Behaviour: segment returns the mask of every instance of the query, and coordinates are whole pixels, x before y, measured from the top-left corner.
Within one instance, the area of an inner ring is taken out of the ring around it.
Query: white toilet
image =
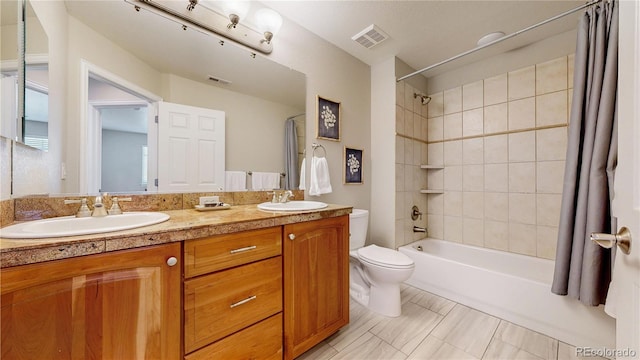
[[[364,247],[368,228],[368,210],[354,209],[350,215],[350,294],[352,298],[371,310],[383,315],[391,317],[398,317],[401,313],[400,283],[408,279],[414,271],[414,261],[407,256],[397,251],[387,248],[371,245]]]

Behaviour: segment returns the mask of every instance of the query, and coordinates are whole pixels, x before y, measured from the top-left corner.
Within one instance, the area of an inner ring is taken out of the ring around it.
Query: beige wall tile
[[[444,165],[461,165],[463,162],[463,144],[462,140],[457,140],[455,141],[449,141],[444,143]]]
[[[414,136],[413,131],[414,133],[414,118],[415,114],[409,109],[405,108],[404,119],[404,133],[401,134],[403,134],[412,137]]]
[[[484,164],[485,179],[484,190],[488,192],[503,192],[505,193],[509,191],[509,179],[508,164],[505,163],[501,164]]]
[[[450,114],[444,116],[444,127],[443,131],[444,139],[450,139],[462,137],[462,129],[463,123],[462,112]]]
[[[428,164],[435,165],[444,165],[444,143],[436,143],[434,144],[427,144],[427,152]]]
[[[532,128],[536,126],[535,107],[535,98],[533,97],[508,102],[508,130],[516,130]],[[407,120],[405,114],[405,126],[407,126]]]
[[[530,66],[525,68],[514,71],[508,73],[508,100],[520,99],[535,96],[535,66]]]
[[[440,239],[444,239],[444,215],[427,215],[427,232],[428,230],[427,236],[431,238]]]
[[[396,136],[395,151],[395,159],[396,163],[403,164],[404,164],[404,150],[405,138],[398,136]]]
[[[437,141],[443,139],[444,119],[441,115],[438,117],[431,118],[427,120],[428,127],[427,130],[427,141]]]
[[[447,166],[444,170],[444,189],[450,191],[462,191],[462,166]]]
[[[462,141],[463,147],[463,164],[482,164],[484,161],[484,142],[483,138],[475,138],[473,139],[467,139]]]
[[[421,143],[420,146],[420,164],[429,164],[428,160],[428,144],[424,143]]]
[[[412,141],[413,147],[413,165],[417,166],[421,165],[422,159],[421,148],[422,150],[422,143],[419,141]]]
[[[396,132],[400,134],[404,134],[404,108],[400,106],[396,105]]]
[[[560,211],[561,207],[562,195],[558,194],[537,194],[537,205],[536,203],[537,215],[536,221],[537,225],[557,227],[559,226]]]
[[[412,111],[413,111],[413,104],[414,100],[413,95],[416,91],[416,89],[407,82],[405,82],[404,99],[404,106],[407,110]]]
[[[572,89],[573,87],[574,76],[574,72],[575,54],[572,54],[567,57],[567,69],[568,67],[567,76],[567,88]]]
[[[477,109],[483,107],[483,95],[484,91],[483,84],[483,80],[464,85],[462,90],[463,98],[463,110]]]
[[[536,179],[535,175],[536,167],[536,162],[525,162],[521,163],[509,163],[509,192],[524,193],[535,193],[536,189]]]
[[[484,165],[480,164],[478,165],[463,165],[463,191],[476,191],[480,192],[484,191]]]
[[[567,89],[567,57],[562,57],[547,62],[536,65],[536,95],[544,94]]]
[[[556,254],[558,231],[558,227],[537,226],[537,249],[536,253],[537,257],[546,258],[546,259],[555,260]],[[565,359],[560,357],[559,357],[559,359]]]
[[[561,194],[563,189],[565,161],[543,161],[537,163],[536,178],[537,193],[542,193]]]
[[[508,103],[501,103],[494,105],[488,106],[484,108],[484,133],[489,134],[507,131],[508,127]]]
[[[421,169],[422,171],[426,173],[427,183],[427,189],[437,190],[444,189],[444,169],[436,170],[431,170],[425,171]]]
[[[445,215],[443,218],[444,222],[444,240],[461,243],[463,239],[463,231],[462,233],[463,225],[462,217],[448,216]]]
[[[507,74],[502,74],[484,80],[484,102],[485,106],[494,104],[503,103],[507,101],[507,82],[508,77]]]
[[[565,160],[567,145],[567,127],[562,127],[560,128],[556,128],[540,130],[536,131],[536,156],[537,161],[560,160]]]
[[[404,169],[405,165],[401,163],[396,163],[395,166],[395,174],[396,192],[399,192],[404,191]]]
[[[567,90],[559,91],[538,96],[536,100],[536,127],[561,124],[568,124],[568,111]]]
[[[498,250],[507,251],[509,250],[509,228],[507,222],[485,220],[484,229],[484,243],[485,247]]]
[[[529,131],[525,132],[508,134],[509,146],[508,154],[509,162],[522,162],[535,161],[535,131]]]
[[[413,176],[413,166],[409,165],[410,164],[405,164],[404,171],[404,191],[413,191],[418,188],[415,186],[415,182]]]
[[[463,243],[480,247],[484,246],[484,221],[480,219],[463,218]]]
[[[482,108],[472,110],[464,111],[463,114],[463,136],[483,135],[483,117],[484,113]]]
[[[536,234],[536,226],[532,225],[513,223],[509,223],[509,251],[526,255],[535,256],[537,251]]]
[[[465,218],[484,219],[484,192],[463,192],[463,215]]]
[[[504,134],[505,135],[488,136],[484,138],[484,159],[485,163],[504,163],[508,162],[508,154],[509,156],[508,147],[508,135]]]
[[[433,117],[440,116],[444,115],[444,99],[443,92],[428,95],[432,98],[428,105],[428,117]]]
[[[414,128],[413,133],[415,138],[423,140],[427,140],[426,136],[427,134],[427,127],[426,118],[425,118],[418,114],[414,114]],[[425,124],[424,129],[424,133],[423,130],[423,123]]]
[[[396,83],[396,105],[403,107],[404,105],[405,82],[404,81]]]
[[[428,141],[428,135],[429,133],[428,128],[429,124],[426,115],[422,116],[421,115],[421,120],[420,139],[424,141]]]
[[[443,214],[449,216],[462,216],[462,212],[463,196],[461,191],[448,191],[444,193],[443,200]]]
[[[404,148],[403,163],[409,165],[413,164],[414,158],[414,152],[413,141],[409,139],[405,139],[404,142]]]
[[[428,201],[427,202],[427,213],[435,215],[444,215],[444,204],[445,194],[428,194],[427,197]]]
[[[405,206],[404,199],[405,201],[404,192],[402,191],[398,191],[396,192],[395,201],[395,207],[396,205],[395,214],[395,218],[396,220],[400,219],[404,219],[406,216],[403,210],[404,210]],[[403,183],[405,182],[403,181],[399,181]]]
[[[458,87],[444,91],[444,113],[445,115],[463,111],[462,110],[462,87]]]
[[[503,222],[507,222],[509,219],[509,197],[508,193],[496,192],[485,192],[484,203],[485,207],[484,212],[484,217],[486,220],[490,220]]]
[[[536,194],[509,193],[509,222],[512,223],[527,224],[536,225]]]

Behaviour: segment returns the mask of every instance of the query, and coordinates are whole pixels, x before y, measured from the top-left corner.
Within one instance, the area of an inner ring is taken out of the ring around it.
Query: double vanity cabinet
[[[2,359],[85,359],[293,359],[320,342],[348,323],[349,310],[348,277],[348,207],[331,216],[299,217],[277,217],[272,226],[250,228],[156,245],[4,268],[0,271],[2,321],[0,351]]]

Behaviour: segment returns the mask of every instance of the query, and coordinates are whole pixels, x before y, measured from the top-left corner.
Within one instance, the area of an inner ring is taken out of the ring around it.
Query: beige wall
[[[428,170],[427,188],[441,190],[443,194],[429,194],[427,208],[429,233],[430,237],[545,258],[554,259],[561,198],[572,82],[572,55],[559,58],[431,94],[432,100],[428,107],[428,164],[444,166],[442,170]]]

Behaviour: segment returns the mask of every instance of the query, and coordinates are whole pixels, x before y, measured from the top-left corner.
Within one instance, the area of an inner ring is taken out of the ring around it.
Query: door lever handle
[[[590,239],[602,247],[607,249],[612,248],[616,243],[620,249],[623,253],[628,255],[630,253],[631,239],[631,234],[628,228],[624,227],[621,227],[617,234],[591,233]]]

